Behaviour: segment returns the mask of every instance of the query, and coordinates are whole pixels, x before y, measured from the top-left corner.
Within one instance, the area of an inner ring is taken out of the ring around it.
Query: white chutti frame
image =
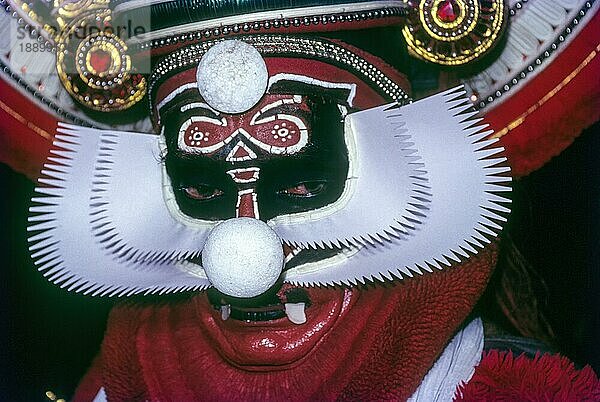
[[[507,200],[502,194],[508,192],[510,179],[501,147],[493,147],[494,140],[486,140],[492,132],[475,120],[463,88],[456,88],[402,107],[391,104],[347,115],[346,138],[351,160],[346,190],[340,199],[327,207],[304,213],[279,217],[268,222],[286,244],[314,248],[340,248],[339,258],[300,266],[284,271],[284,281],[307,286],[342,284],[398,278],[443,268],[478,251],[502,229]],[[170,186],[162,157],[165,151],[160,136],[128,132],[108,131],[62,125],[37,190],[42,196],[32,199],[37,205],[32,207],[30,249],[39,268],[50,280],[70,289],[95,294],[126,294],[175,291],[206,288],[211,284],[201,271],[185,269],[188,259],[199,255],[212,224],[194,224],[193,219],[179,219],[167,205],[165,186]]]

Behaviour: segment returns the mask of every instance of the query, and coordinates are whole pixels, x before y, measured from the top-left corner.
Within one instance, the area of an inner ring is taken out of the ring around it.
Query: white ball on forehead
[[[214,228],[209,235],[202,251],[202,264],[207,276],[214,287],[224,294],[235,297],[248,298],[260,295],[273,286],[281,275],[284,259],[282,243],[277,234],[264,222],[251,218],[243,217],[230,219],[221,223]]]
[[[201,95],[210,106],[223,113],[232,114],[245,112],[257,104],[263,96],[266,90],[268,82],[268,74],[265,62],[257,49],[251,45],[239,40],[226,40],[215,45],[208,50],[201,59],[196,72],[198,89]]]

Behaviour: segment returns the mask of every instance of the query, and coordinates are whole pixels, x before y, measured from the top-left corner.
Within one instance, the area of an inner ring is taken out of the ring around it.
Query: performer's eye
[[[322,181],[308,181],[299,183],[292,187],[287,188],[279,191],[279,194],[283,194],[288,196],[308,198],[316,196],[320,194],[326,190],[327,186],[326,182]]]
[[[206,201],[214,199],[220,197],[225,193],[220,189],[206,185],[198,185],[194,186],[181,187],[181,189],[188,198],[195,200],[202,201]]]

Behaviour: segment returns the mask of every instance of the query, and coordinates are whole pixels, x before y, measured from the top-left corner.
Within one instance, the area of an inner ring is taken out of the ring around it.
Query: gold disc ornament
[[[409,1],[410,11],[403,33],[410,52],[417,57],[437,64],[452,66],[461,65],[478,59],[491,50],[498,41],[507,23],[507,7],[502,0],[426,0],[418,1]]]
[[[64,29],[57,42],[57,68],[59,76],[63,85],[72,97],[85,106],[91,109],[104,112],[123,110],[127,109],[141,100],[146,92],[146,78],[140,74],[134,71],[126,43],[119,36],[115,34],[110,25],[110,14],[101,15],[97,12],[74,21]]]

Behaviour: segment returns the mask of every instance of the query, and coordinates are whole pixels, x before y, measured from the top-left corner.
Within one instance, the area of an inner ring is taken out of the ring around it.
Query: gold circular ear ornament
[[[88,108],[104,112],[124,110],[129,108],[141,100],[146,95],[147,83],[146,78],[133,70],[131,59],[126,43],[116,34],[110,25],[111,19],[109,10],[104,10],[81,16],[64,27],[57,41],[57,55],[56,64],[59,77],[64,87],[74,99]]]
[[[440,65],[453,66],[462,65],[480,58],[492,49],[499,40],[507,22],[507,7],[503,0],[418,0],[408,2],[411,8],[403,34],[410,53],[417,57]]]

